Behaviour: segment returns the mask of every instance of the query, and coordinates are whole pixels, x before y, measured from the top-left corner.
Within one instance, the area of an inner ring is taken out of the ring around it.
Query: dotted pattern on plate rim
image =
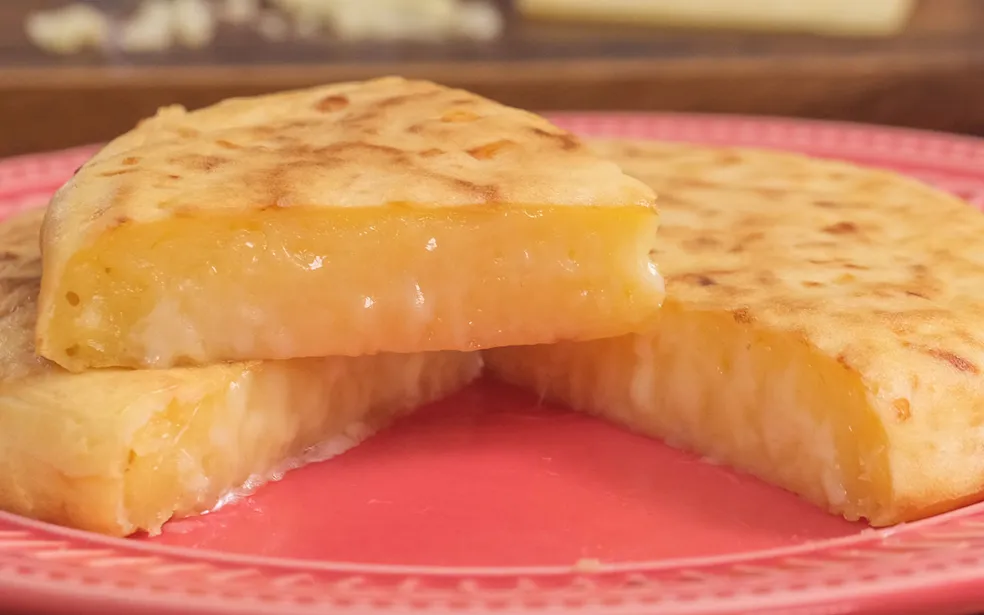
[[[329,606],[370,614],[395,607],[477,612],[507,609],[541,612],[559,608],[589,609],[593,613],[623,613],[647,610],[663,613],[704,613],[816,605],[800,612],[821,613],[832,599],[854,600],[888,595],[917,581],[922,584],[975,580],[984,586],[984,503],[919,523],[881,531],[868,530],[852,537],[766,552],[694,560],[604,565],[590,572],[563,567],[482,569],[379,566],[207,554],[86,535],[0,513],[0,588],[35,583],[53,585],[90,597],[190,601],[228,612],[305,613]],[[897,168],[984,207],[984,141],[903,130],[815,122],[678,115],[623,115],[561,114],[553,117],[562,126],[585,135],[676,140],[797,150]],[[48,155],[25,156],[0,162],[0,214],[42,204],[94,150],[88,146]]]

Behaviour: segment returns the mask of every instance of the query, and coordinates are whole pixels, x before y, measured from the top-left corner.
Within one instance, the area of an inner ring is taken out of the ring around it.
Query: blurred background
[[[0,0],[0,156],[60,148],[105,140],[129,128],[163,104],[178,103],[195,108],[231,96],[390,74],[429,78],[533,110],[678,111],[758,114],[860,121],[984,135],[984,0],[85,0]]]

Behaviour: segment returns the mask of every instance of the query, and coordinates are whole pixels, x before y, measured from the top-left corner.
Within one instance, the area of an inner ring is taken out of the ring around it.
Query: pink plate
[[[425,409],[341,457],[293,473],[242,502],[205,517],[171,522],[159,538],[118,540],[60,528],[0,513],[0,607],[56,612],[199,613],[271,614],[417,612],[421,613],[580,612],[591,613],[903,613],[984,610],[984,504],[882,532],[826,515],[783,491],[584,416],[541,405],[523,393],[484,381],[445,401]],[[779,120],[675,115],[561,115],[556,121],[584,135],[622,136],[782,148],[897,169],[957,193],[977,204],[984,204],[984,141],[947,135],[851,125]],[[84,148],[0,162],[0,204],[5,212],[42,203],[93,150]]]

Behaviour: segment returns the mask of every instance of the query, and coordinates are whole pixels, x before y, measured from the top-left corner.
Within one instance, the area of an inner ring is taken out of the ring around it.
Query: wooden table
[[[474,90],[507,103],[537,110],[664,110],[763,114],[852,120],[984,134],[984,3],[977,0],[925,0],[904,35],[885,40],[839,39],[784,34],[703,33],[635,28],[521,22],[511,17],[505,37],[495,44],[389,45],[315,43],[270,45],[244,32],[222,32],[213,48],[200,52],[177,51],[160,56],[115,58],[111,63],[95,54],[57,59],[31,47],[21,29],[28,8],[60,3],[29,0],[0,1],[0,156],[70,146],[108,138],[128,128],[162,104],[178,102],[194,108],[230,96],[385,74],[423,77]]]

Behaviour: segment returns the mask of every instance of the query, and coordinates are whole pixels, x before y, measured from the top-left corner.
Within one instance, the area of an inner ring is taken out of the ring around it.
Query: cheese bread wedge
[[[599,142],[596,149],[651,185],[659,195],[663,220],[656,256],[667,279],[667,300],[661,312],[639,333],[597,341],[492,350],[485,359],[500,377],[636,430],[726,463],[792,491],[837,514],[883,526],[940,513],[984,496],[984,215],[955,197],[895,174],[789,154],[643,142]]]
[[[40,354],[72,371],[106,366],[161,367],[239,360],[479,348],[618,335],[630,331],[659,309],[663,282],[650,258],[658,223],[651,189],[588,151],[577,138],[533,114],[509,108],[470,93],[425,82],[388,78],[229,101],[193,113],[171,106],[106,146],[57,193],[50,206],[43,233],[43,275],[36,343]]]
[[[96,370],[74,375],[35,355],[33,339],[41,264],[37,247],[43,211],[37,210],[0,223],[0,509],[51,522],[112,535],[126,535],[142,529],[155,534],[167,519],[208,511],[244,490],[250,490],[292,468],[341,453],[413,407],[448,394],[469,382],[481,370],[478,353],[444,352],[219,364],[207,367],[152,370]]]

